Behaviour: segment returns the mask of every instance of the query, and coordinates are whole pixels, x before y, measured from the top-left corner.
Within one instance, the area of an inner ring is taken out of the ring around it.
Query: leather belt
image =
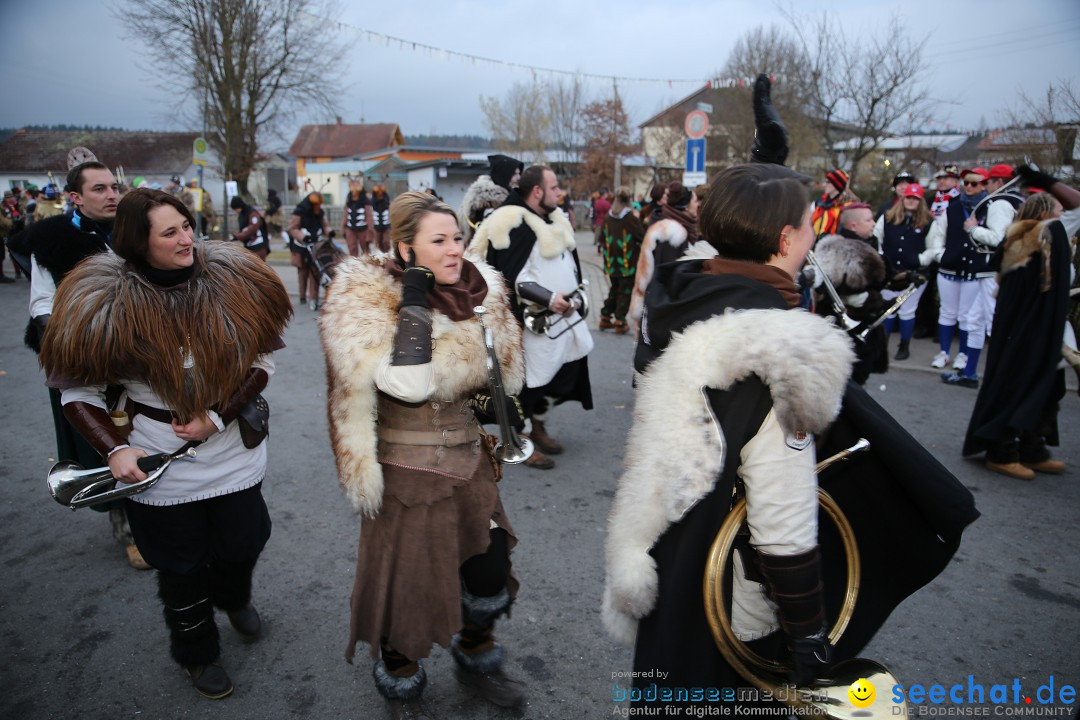
[[[159,408],[143,404],[129,399],[127,410],[128,414],[133,418],[138,415],[142,415],[161,423],[170,424],[175,419],[173,413],[167,409]]]
[[[479,429],[475,426],[454,430],[428,431],[396,429],[382,426],[378,426],[377,433],[379,439],[393,444],[427,446],[457,446],[477,441],[480,437]]]

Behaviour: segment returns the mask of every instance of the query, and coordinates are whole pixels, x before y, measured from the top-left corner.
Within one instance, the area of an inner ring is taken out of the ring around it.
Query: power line
[[[420,53],[443,60],[456,60],[475,65],[483,65],[530,72],[535,75],[540,74],[601,80],[606,83],[615,82],[647,84],[663,84],[670,87],[676,84],[690,84],[701,86],[711,83],[751,85],[754,78],[656,78],[609,75],[544,67],[480,56],[425,44],[334,20],[306,14],[308,21],[322,28],[328,24],[343,32],[370,43]]]

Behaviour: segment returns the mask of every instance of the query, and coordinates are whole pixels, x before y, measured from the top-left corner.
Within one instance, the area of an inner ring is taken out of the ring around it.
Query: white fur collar
[[[836,418],[854,355],[849,337],[825,319],[802,311],[749,310],[726,313],[692,325],[674,337],[665,351],[639,380],[633,426],[628,438],[625,465],[609,519],[606,548],[607,578],[602,614],[606,628],[617,639],[632,644],[638,621],[652,610],[656,601],[657,571],[649,551],[665,530],[712,490],[724,466],[726,444],[702,391],[703,387],[725,389],[754,374],[770,388],[777,420],[786,431],[821,432]]]
[[[468,257],[485,258],[489,244],[497,250],[507,249],[510,243],[509,233],[524,222],[534,233],[541,256],[546,259],[556,258],[565,251],[575,249],[576,243],[573,229],[564,213],[558,207],[548,215],[550,224],[527,208],[516,205],[505,205],[495,210],[481,225],[470,243]]]

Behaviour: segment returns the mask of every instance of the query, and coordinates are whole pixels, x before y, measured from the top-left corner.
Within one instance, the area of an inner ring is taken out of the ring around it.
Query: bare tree
[[[1045,171],[1055,175],[1061,173],[1062,169],[1074,165],[1078,159],[1072,156],[1080,128],[1080,95],[1068,79],[1047,86],[1044,92],[1038,97],[1030,96],[1021,88],[1015,106],[1001,113],[1005,125],[1008,129],[1010,146],[1017,156],[1010,158],[1015,164],[1029,159]]]
[[[299,113],[322,109],[331,116],[339,93],[332,70],[338,51],[329,44],[314,19],[330,11],[313,0],[130,0],[112,11],[126,23],[130,36],[142,42],[160,67],[168,68],[167,84],[171,90],[182,89],[199,112],[207,131],[207,140],[221,159],[223,176],[237,181],[241,194],[247,195],[247,178],[260,159],[259,140]]]
[[[582,81],[578,75],[571,79],[560,78],[549,82],[546,88],[551,122],[550,133],[554,147],[567,154],[580,147],[582,127],[582,110],[587,101]]]
[[[813,104],[807,86],[802,82],[804,69],[808,63],[799,43],[777,25],[753,27],[738,38],[719,75],[730,77],[754,78],[761,72],[773,77],[772,99],[789,132],[789,165],[798,168],[822,156],[822,137],[812,114]],[[732,105],[741,111],[726,121],[731,146],[744,154],[735,161],[745,160],[753,139],[754,127],[751,99],[752,85],[744,88],[730,88],[731,92],[738,94],[739,100]]]
[[[521,151],[532,151],[542,156],[547,144],[552,125],[551,106],[544,86],[536,81],[530,84],[515,83],[504,98],[480,96],[480,106],[489,132],[497,149],[510,152]]]
[[[582,109],[582,132],[586,148],[579,177],[586,189],[597,189],[603,187],[614,188],[616,178],[615,166],[620,158],[635,151],[639,147],[633,140],[629,124],[629,119],[618,93],[611,98],[590,103]]]
[[[913,39],[898,16],[893,16],[887,24],[889,33],[865,37],[846,32],[831,13],[825,12],[811,19],[796,16],[792,10],[783,10],[806,61],[800,81],[808,91],[809,114],[816,119],[825,148],[833,154],[833,165],[839,164],[835,146],[841,136],[848,135],[854,140],[846,154],[852,185],[856,182],[860,162],[876,150],[887,135],[906,132],[927,124],[935,105],[923,80],[929,66],[922,57],[929,38]]]

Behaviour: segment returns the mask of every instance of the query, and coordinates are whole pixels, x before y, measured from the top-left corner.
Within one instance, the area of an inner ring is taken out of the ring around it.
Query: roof
[[[876,149],[884,151],[892,151],[916,149],[932,149],[944,152],[952,152],[961,147],[969,138],[967,134],[943,134],[939,135],[913,135],[882,138]],[[836,150],[844,150],[857,148],[859,138],[853,138],[835,143],[832,147]]]
[[[102,131],[33,131],[19,130],[0,145],[0,168],[7,172],[67,173],[67,153],[72,147],[83,146],[89,148],[101,162],[110,167],[123,166],[126,174],[161,173],[181,173],[192,164],[193,142],[201,133],[194,132]]]
[[[989,132],[979,145],[980,150],[998,149],[1010,147],[1028,147],[1042,145],[1052,146],[1057,142],[1054,130],[1047,128],[1006,128],[1008,129],[994,130]]]
[[[305,125],[301,127],[288,153],[295,157],[348,157],[405,144],[399,125],[395,123],[361,124],[345,124],[339,123],[325,125]]]

